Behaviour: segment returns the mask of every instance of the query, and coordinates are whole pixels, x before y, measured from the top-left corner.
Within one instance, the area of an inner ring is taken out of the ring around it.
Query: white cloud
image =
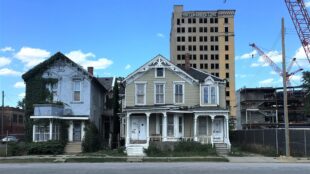
[[[25,93],[23,92],[24,93],[21,93],[17,96],[21,99],[25,97]]]
[[[21,81],[20,82],[16,82],[14,85],[15,88],[25,88],[25,83]]]
[[[274,72],[276,71],[271,71],[270,74],[273,75],[277,75],[279,73]]]
[[[11,61],[9,58],[5,57],[0,57],[0,67],[7,65],[8,65],[12,62]]]
[[[131,66],[132,65],[128,64],[125,66],[125,70],[127,70],[131,68]]]
[[[249,66],[252,67],[257,67],[261,65],[258,63],[253,63]]]
[[[42,49],[36,48],[24,47],[23,46],[19,52],[15,54],[15,57],[24,63],[27,68],[31,67],[43,61],[47,58],[50,57],[50,52],[47,51]]]
[[[235,74],[235,77],[238,78],[245,78],[249,75],[243,74]]]
[[[91,53],[92,52],[86,53],[84,53],[80,50],[75,50],[66,54],[66,56],[73,60],[75,62],[81,65],[85,68],[89,67],[93,67],[96,69],[105,69],[114,63],[113,62],[113,61],[106,58],[101,58],[94,60],[89,60],[96,57],[95,54]]]
[[[309,0],[305,2],[306,9],[307,8],[309,8],[310,6],[310,1]]]
[[[78,63],[82,63],[86,61],[87,61],[88,58],[94,58],[95,56],[94,54],[90,52],[88,53],[84,53],[80,50],[76,50],[72,51],[65,55],[68,57],[74,61],[74,62]]]
[[[22,74],[23,73],[10,69],[6,68],[2,68],[1,70],[0,68],[0,76],[18,76]]]
[[[294,81],[301,82],[302,78],[302,76],[300,75],[294,75],[290,76],[290,81]]]
[[[157,37],[164,38],[166,36],[162,33],[157,33],[157,35],[156,33]]]
[[[237,61],[239,59],[247,59],[251,58],[258,53],[257,52],[256,50],[251,51],[253,52],[246,53],[240,56],[238,56],[236,57]]]
[[[5,48],[0,48],[0,51],[4,52],[8,52],[15,51],[12,47],[3,47]]]

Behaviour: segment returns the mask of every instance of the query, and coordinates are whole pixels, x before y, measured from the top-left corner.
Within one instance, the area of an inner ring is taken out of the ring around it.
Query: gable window
[[[185,103],[184,102],[184,83],[175,83],[174,86],[174,103],[179,104]]]
[[[76,102],[82,101],[81,100],[81,80],[74,80],[73,83],[73,101]]]
[[[156,72],[155,77],[159,78],[157,77],[164,77],[164,68],[156,68],[156,70],[155,74]]]
[[[50,83],[46,85],[48,86],[46,86],[49,91],[51,93],[51,97],[53,97],[49,99],[52,101],[58,101],[58,91],[57,93],[58,89],[58,82],[54,83]]]
[[[155,99],[154,103],[157,104],[164,104],[165,102],[164,97],[165,99],[165,84],[163,83],[156,83],[155,86]]]
[[[136,99],[135,101],[136,105],[145,105],[146,103],[146,84],[144,83],[137,83],[136,86],[136,95],[135,99]]]
[[[205,105],[214,105],[218,103],[218,97],[217,90],[217,86],[213,85],[209,85],[205,86],[202,86],[202,104]]]

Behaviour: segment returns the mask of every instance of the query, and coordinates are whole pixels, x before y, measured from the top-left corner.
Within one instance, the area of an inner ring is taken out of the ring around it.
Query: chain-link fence
[[[274,148],[279,155],[285,155],[285,129],[253,129],[251,130],[239,130],[231,132],[230,140],[233,145],[259,145]],[[289,134],[290,132],[290,150],[292,156],[310,156],[310,129],[290,129]]]

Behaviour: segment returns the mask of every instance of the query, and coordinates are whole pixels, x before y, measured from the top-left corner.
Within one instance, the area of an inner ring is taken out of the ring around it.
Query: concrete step
[[[67,143],[67,144],[65,148],[65,153],[70,154],[74,154],[83,152],[82,151],[82,143],[80,142],[71,142]]]
[[[230,150],[229,149],[227,144],[225,143],[215,143],[214,146],[215,144],[216,152],[219,154],[217,155],[223,156],[228,154]]]
[[[140,156],[145,156],[144,150],[143,147],[139,146],[130,146],[126,148],[127,156],[135,156],[140,157],[138,156],[142,157]]]

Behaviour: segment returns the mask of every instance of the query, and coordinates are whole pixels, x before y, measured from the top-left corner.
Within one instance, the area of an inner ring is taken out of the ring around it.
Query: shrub
[[[53,154],[51,155],[63,154],[64,152],[65,145],[58,141],[48,141],[46,142],[33,142],[28,144],[28,154],[34,154],[38,155],[45,154]]]
[[[215,156],[217,155],[216,152],[215,148],[211,147],[213,146],[209,144],[201,144],[197,142],[178,142],[180,143],[176,143],[173,148],[172,148],[168,146],[162,146],[162,149],[152,144],[149,145],[148,149],[145,149],[144,151],[147,155],[148,156]]]
[[[27,154],[27,150],[28,152],[26,144],[23,142],[18,143],[16,142],[10,142],[8,145],[8,156],[18,156]]]
[[[88,124],[86,128],[85,135],[84,139],[82,143],[82,148],[83,152],[93,152],[98,151],[101,147],[101,141],[99,132],[95,124],[91,123],[89,124]]]

